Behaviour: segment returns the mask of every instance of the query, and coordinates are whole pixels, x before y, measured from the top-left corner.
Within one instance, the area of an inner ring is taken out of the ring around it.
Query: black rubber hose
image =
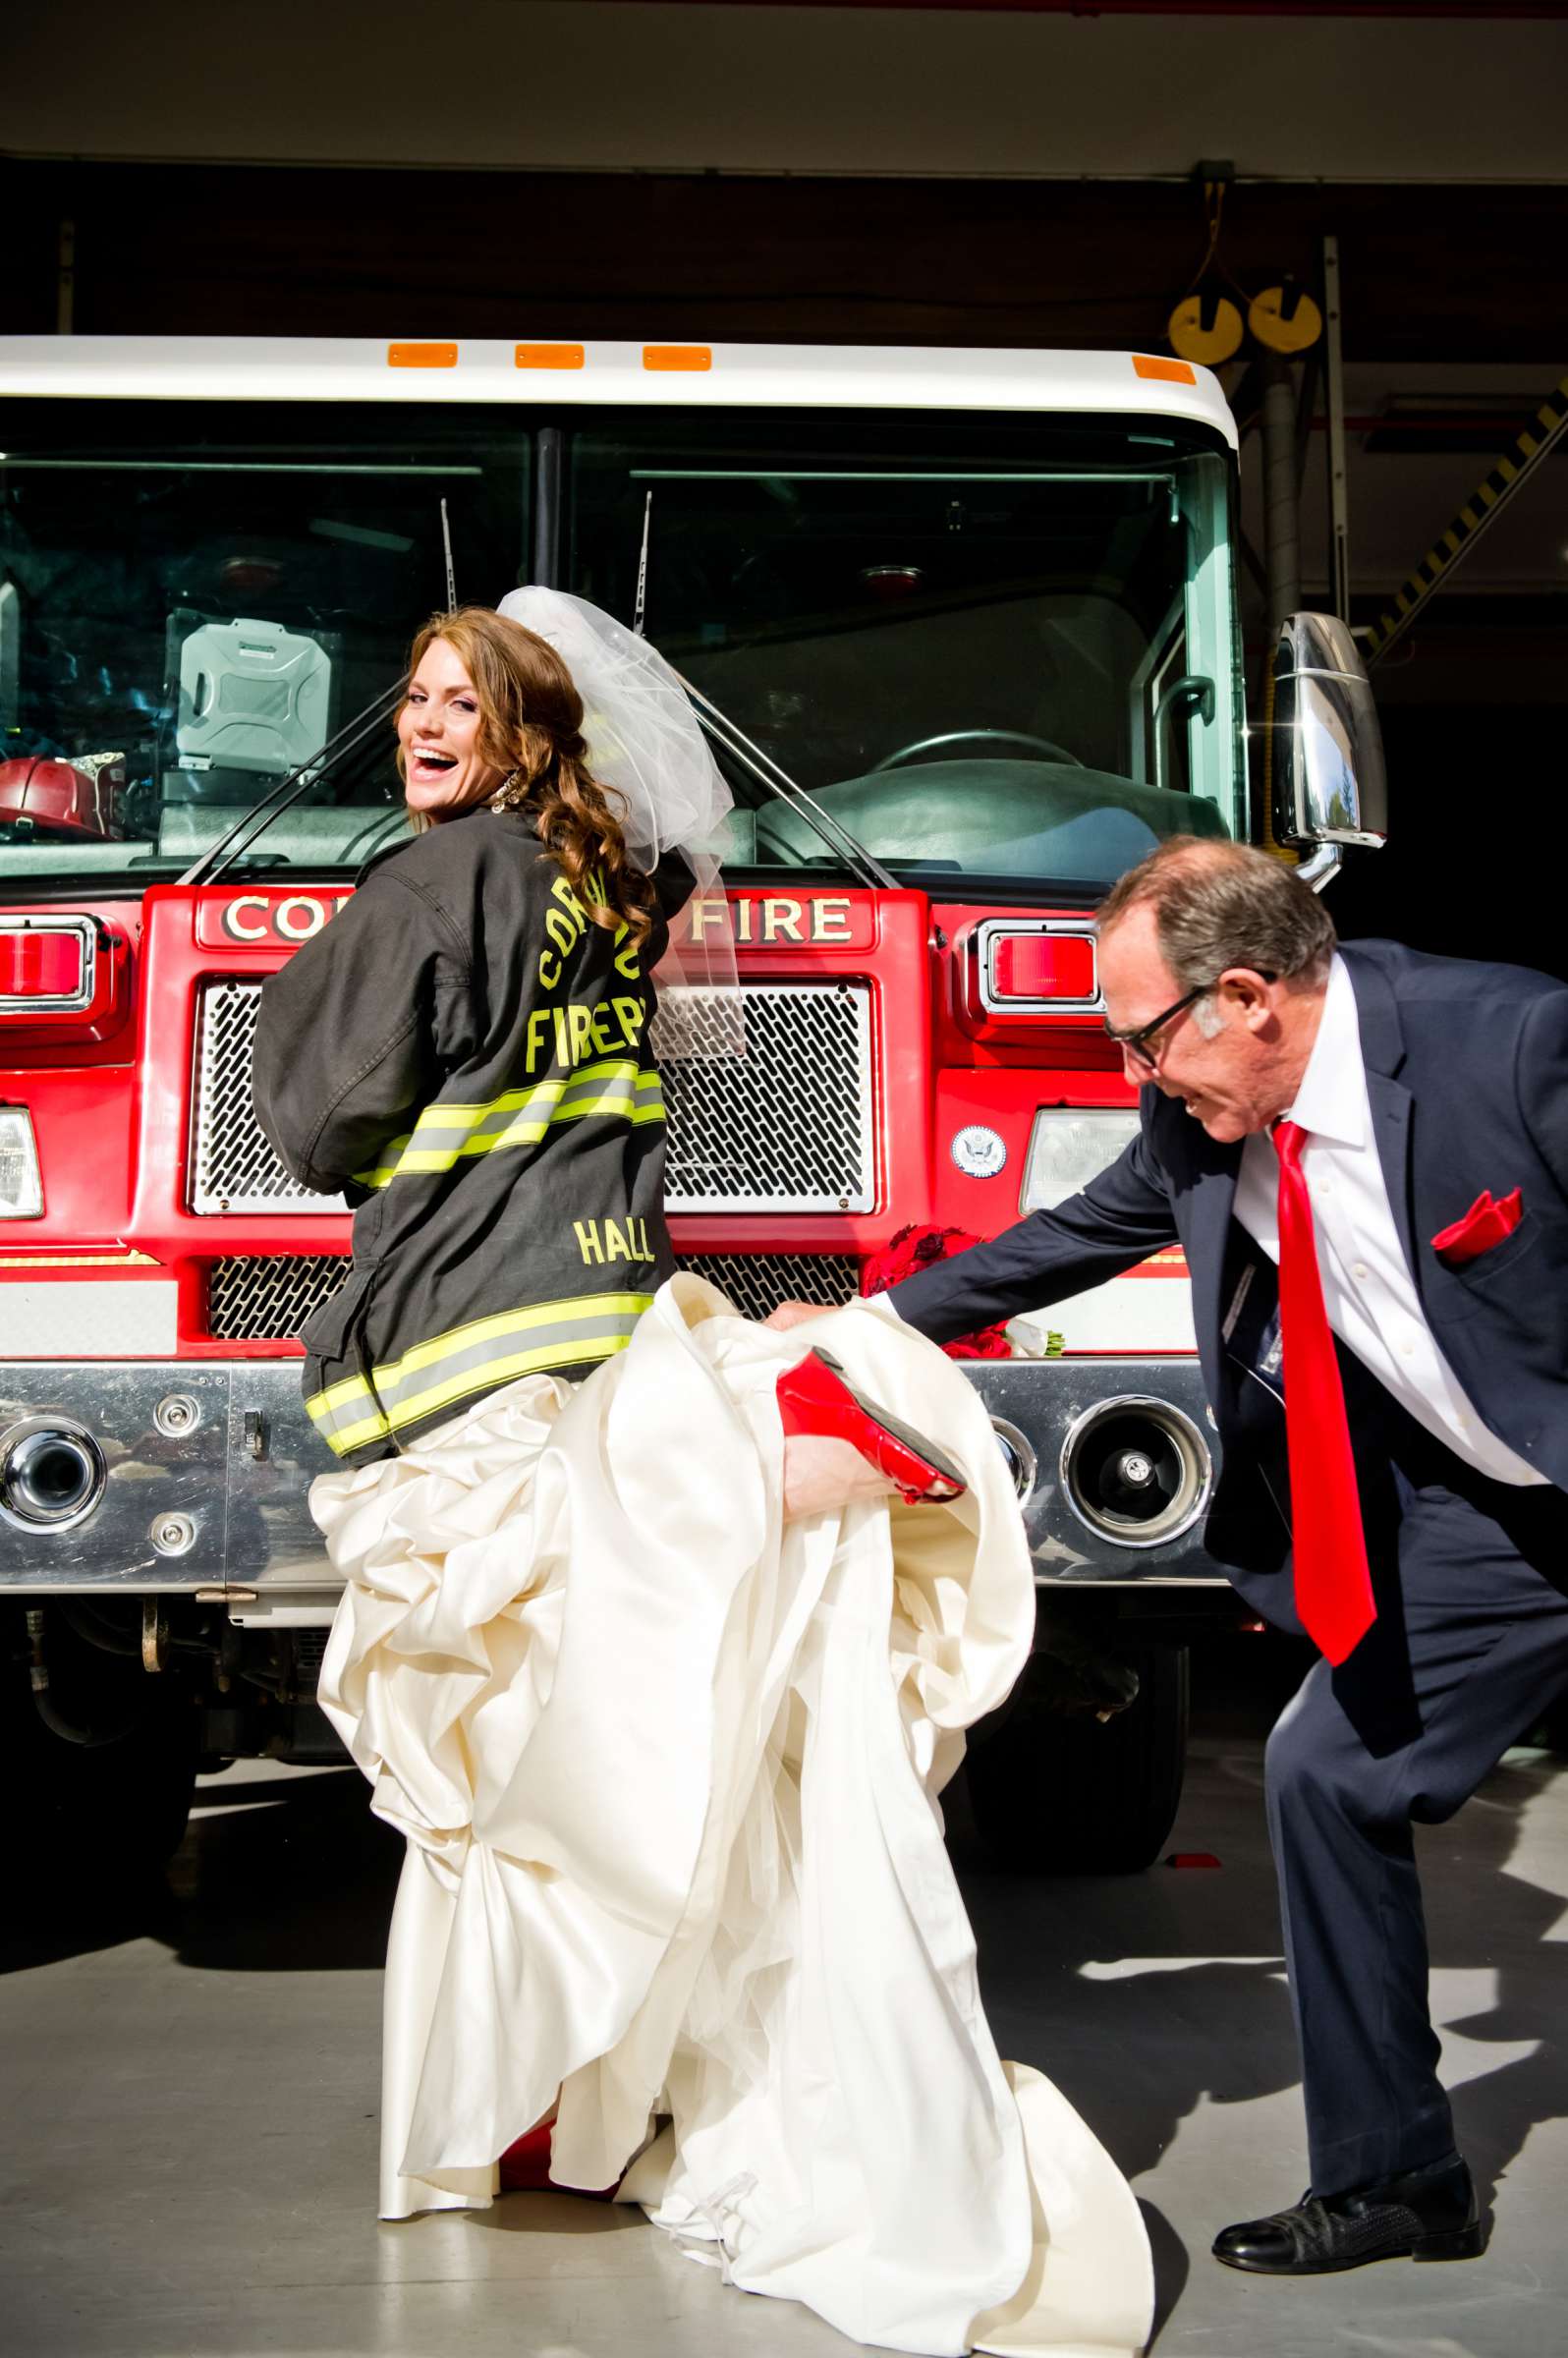
[[[43,1724],[62,1740],[83,1748],[98,1748],[123,1741],[141,1727],[150,1714],[141,1701],[122,1721],[106,1728],[99,1726],[82,1727],[67,1719],[55,1706],[49,1692],[49,1676],[44,1647],[44,1615],[41,1608],[29,1607],[25,1614],[29,1644],[29,1674],[33,1705]]]
[[[120,1629],[86,1600],[62,1599],[54,1600],[55,1609],[85,1643],[103,1652],[140,1660],[141,1650],[140,1635],[131,1635]]]

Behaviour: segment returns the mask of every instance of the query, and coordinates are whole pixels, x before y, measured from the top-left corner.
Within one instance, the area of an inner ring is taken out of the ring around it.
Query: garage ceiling
[[[1561,9],[1362,7],[1183,9],[715,5],[702,0],[268,0],[264,11],[196,11],[178,0],[78,0],[12,10],[0,149],[17,156],[277,162],[442,169],[1180,179],[1199,156],[1229,156],[1242,177],[1393,183],[1568,182],[1562,120],[1568,82],[1568,28]]]

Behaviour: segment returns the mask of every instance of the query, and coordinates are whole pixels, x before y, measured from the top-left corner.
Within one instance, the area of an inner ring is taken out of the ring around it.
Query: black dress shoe
[[[1485,2246],[1471,2174],[1463,2159],[1455,2160],[1362,2188],[1321,2197],[1309,2193],[1299,2205],[1271,2217],[1225,2227],[1211,2249],[1220,2263],[1245,2272],[1278,2275],[1304,2275],[1335,2272],[1376,2261],[1407,2256],[1417,2261],[1449,2261],[1479,2256]]]

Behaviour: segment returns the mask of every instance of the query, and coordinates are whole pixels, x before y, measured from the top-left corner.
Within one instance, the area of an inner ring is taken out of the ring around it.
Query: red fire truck
[[[533,344],[71,340],[0,340],[0,1737],[36,1813],[104,1870],[165,1855],[180,1833],[196,1768],[244,1756],[336,1757],[312,1686],[335,1598],[306,1500],[323,1455],[299,1401],[296,1332],[345,1271],[348,1215],[288,1179],[252,1119],[248,1058],[261,981],[342,905],[362,865],[403,826],[390,722],[411,632],[432,610],[536,579],[645,622],[700,696],[738,800],[722,850],[728,898],[687,922],[731,926],[749,1008],[745,1058],[703,1054],[701,998],[664,1012],[670,1204],[678,1252],[756,1317],[786,1295],[835,1302],[855,1290],[866,1260],[911,1224],[987,1233],[1067,1196],[1121,1150],[1137,1114],[1101,1027],[1090,911],[1109,882],[1163,835],[1250,830],[1234,572],[1236,430],[1214,380],[1179,361],[1136,355]],[[1016,1710],[971,1761],[976,1813],[1002,1855],[1040,1866],[1144,1864],[1169,1830],[1184,1749],[1186,1642],[1203,1615],[1236,1610],[1201,1547],[1213,1452],[1179,1255],[1013,1326],[1010,1358],[969,1363],[1014,1472],[1039,1580],[1042,1645]],[[1381,832],[1377,748],[1349,634],[1303,616],[1281,641],[1272,766],[1284,832],[1322,863]]]

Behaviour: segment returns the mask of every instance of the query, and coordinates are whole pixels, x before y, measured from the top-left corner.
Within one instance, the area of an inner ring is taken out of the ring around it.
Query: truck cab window
[[[460,597],[496,598],[519,580],[527,537],[529,439],[512,417],[235,405],[77,405],[65,439],[58,406],[13,402],[0,473],[0,876],[179,872],[397,678],[415,629],[446,600],[444,504]],[[355,866],[403,824],[390,726],[329,771],[254,846],[257,866]]]
[[[1240,832],[1242,767],[1232,604],[1227,574],[1228,462],[1193,428],[1128,433],[1092,420],[642,413],[593,421],[574,437],[570,472],[568,588],[630,616],[646,538],[645,627],[686,675],[882,862],[918,881],[942,875],[1105,883],[1169,832]],[[832,856],[809,822],[739,774],[731,859],[761,868],[828,865]]]

